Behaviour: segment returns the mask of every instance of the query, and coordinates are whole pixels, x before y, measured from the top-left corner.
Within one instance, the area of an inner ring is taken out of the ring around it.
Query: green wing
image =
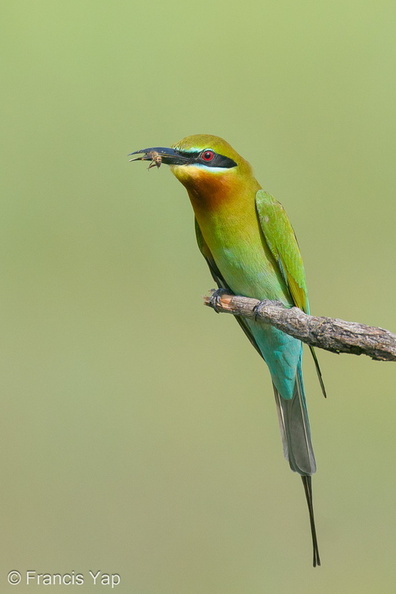
[[[256,195],[256,207],[262,231],[266,241],[281,271],[282,276],[286,282],[295,305],[309,315],[310,310],[303,262],[294,230],[282,205],[272,196],[263,190],[259,190]],[[316,369],[323,394],[326,398],[326,392],[316,354],[314,348],[310,346]]]
[[[309,304],[305,276],[304,266],[296,237],[292,226],[282,205],[273,197],[263,190],[259,190],[256,195],[256,207],[261,227],[266,241],[281,271],[283,277],[288,287],[295,305],[307,313],[309,313]]]

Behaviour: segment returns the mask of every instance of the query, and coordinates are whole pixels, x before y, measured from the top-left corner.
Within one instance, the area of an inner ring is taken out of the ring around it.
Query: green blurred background
[[[185,191],[165,167],[147,172],[146,164],[128,164],[127,153],[148,146],[167,145],[195,132],[222,135],[251,162],[262,185],[284,203],[296,230],[305,260],[313,312],[395,329],[395,258],[396,6],[393,0],[280,1],[154,2],[87,0],[15,0],[2,4],[0,25],[2,118],[1,197],[1,438],[0,591],[24,591],[28,586],[7,586],[6,573],[12,569],[85,574],[85,586],[69,586],[70,591],[98,592],[88,579],[89,570],[121,574],[122,583],[115,591],[136,594],[378,593],[396,591],[395,366],[363,358],[319,352],[329,398],[322,399],[311,361],[306,357],[305,374],[318,468],[313,487],[323,567],[313,570],[307,512],[301,482],[283,459],[269,374],[234,321],[202,307],[202,296],[214,285],[195,244],[192,213]],[[44,587],[29,585],[29,592],[42,591]]]

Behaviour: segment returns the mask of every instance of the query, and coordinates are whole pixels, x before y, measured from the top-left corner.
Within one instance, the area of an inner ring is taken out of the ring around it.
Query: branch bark
[[[208,297],[204,298],[205,305],[211,307],[217,311],[253,319],[257,319],[270,324],[290,335],[313,347],[318,347],[336,353],[346,353],[358,355],[364,354],[375,360],[384,361],[396,361],[396,335],[383,328],[326,317],[319,317],[308,315],[297,307],[287,308],[279,302],[265,301],[229,294],[225,292],[215,298]]]

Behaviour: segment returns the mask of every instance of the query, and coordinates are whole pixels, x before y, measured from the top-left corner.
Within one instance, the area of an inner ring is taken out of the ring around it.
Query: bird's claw
[[[216,313],[220,313],[221,301],[222,296],[229,293],[230,292],[222,288],[218,288],[217,290],[213,290],[212,294],[210,297],[209,301],[209,305],[213,308]]]
[[[266,299],[261,301],[253,308],[254,320],[256,321],[263,320],[261,316],[262,310],[269,306],[280,306],[284,307],[284,305],[281,301],[271,300]]]
[[[261,300],[253,309],[254,319],[257,323],[261,318],[261,313],[264,308],[270,304],[274,303],[269,300]]]
[[[257,322],[259,320],[261,311],[266,304],[266,301],[261,301],[256,305],[255,305],[253,309],[254,319]]]

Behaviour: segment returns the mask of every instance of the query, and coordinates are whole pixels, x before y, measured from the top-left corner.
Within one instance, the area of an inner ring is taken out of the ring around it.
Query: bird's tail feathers
[[[312,480],[311,476],[305,476],[301,476],[304,487],[305,494],[309,512],[310,524],[312,541],[313,551],[313,567],[320,566],[321,564],[317,538],[315,522],[313,505],[312,488]]]
[[[316,464],[311,441],[310,430],[306,405],[301,370],[300,365],[296,374],[295,388],[292,399],[283,399],[274,385],[274,391],[282,437],[284,454],[290,465],[291,469],[301,475],[308,507],[313,549],[313,567],[320,565],[320,560],[314,515],[312,493],[312,485],[311,476],[316,470]]]
[[[296,375],[296,379],[293,396],[290,400],[283,398],[274,385],[274,392],[278,415],[282,438],[284,454],[289,463],[292,470],[302,475],[310,475],[316,472],[316,464],[311,439],[309,423],[301,371],[299,366]]]

